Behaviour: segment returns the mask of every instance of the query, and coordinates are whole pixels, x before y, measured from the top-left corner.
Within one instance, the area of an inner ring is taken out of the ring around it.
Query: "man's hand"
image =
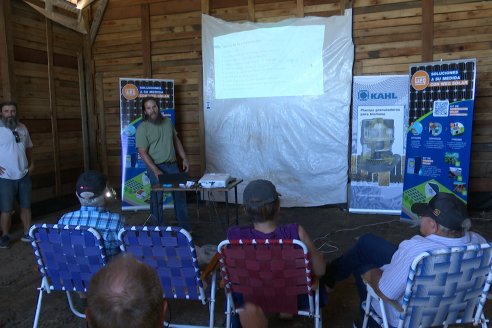
[[[182,168],[184,172],[188,172],[189,170],[189,163],[187,158],[184,158],[182,162]]]

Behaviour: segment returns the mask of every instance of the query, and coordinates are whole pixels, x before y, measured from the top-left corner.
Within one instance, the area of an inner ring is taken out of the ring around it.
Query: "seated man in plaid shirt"
[[[110,258],[119,253],[119,248],[118,231],[125,226],[125,220],[123,216],[117,213],[113,213],[105,208],[106,202],[105,194],[107,190],[107,179],[102,173],[95,171],[88,171],[81,174],[76,183],[76,194],[80,202],[81,206],[80,210],[64,214],[58,222],[61,225],[75,225],[88,226],[97,230],[103,239],[106,255]]]

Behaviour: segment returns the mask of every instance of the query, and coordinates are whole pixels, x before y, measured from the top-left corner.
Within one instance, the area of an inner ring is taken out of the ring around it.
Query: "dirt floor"
[[[397,243],[418,233],[418,229],[406,223],[402,223],[397,216],[349,214],[342,207],[330,206],[311,208],[282,208],[281,215],[283,222],[297,222],[304,226],[317,246],[324,252],[326,260],[332,260],[353,244],[358,237],[365,233],[370,232],[378,234],[393,242]],[[32,326],[38,295],[37,288],[40,283],[40,276],[36,269],[33,252],[29,244],[18,241],[22,233],[20,225],[14,225],[13,236],[17,239],[10,249],[0,249],[0,327],[28,327]],[[205,202],[201,203],[198,210],[195,203],[189,202],[189,209],[196,245],[217,244],[224,239],[225,213],[223,204],[214,206]],[[358,313],[358,299],[353,280],[338,284],[334,292],[329,295],[329,304],[323,308],[323,327],[352,327],[352,323]],[[84,320],[74,316],[70,311],[63,293],[55,292],[44,297],[39,327],[86,327]],[[174,301],[170,305],[172,323],[181,323],[206,325],[208,312],[206,307],[194,302]],[[492,240],[491,215],[487,213],[476,213],[473,220],[474,230],[485,236],[488,240]],[[281,320],[272,316],[269,321],[269,327],[312,327],[312,320],[304,318],[295,318],[291,320]],[[215,326],[225,326],[224,307],[224,290],[218,290],[215,312]],[[148,217],[147,212],[124,212],[129,225],[142,225]],[[35,223],[55,223],[61,214],[74,209],[70,208],[65,211],[53,213],[45,216],[35,218]],[[492,301],[486,304],[485,316],[492,317]],[[247,224],[247,219],[243,212],[239,211],[239,224]],[[118,203],[113,203],[109,207],[118,212]],[[172,217],[172,210],[166,210],[166,218]],[[235,211],[230,211],[232,225]]]

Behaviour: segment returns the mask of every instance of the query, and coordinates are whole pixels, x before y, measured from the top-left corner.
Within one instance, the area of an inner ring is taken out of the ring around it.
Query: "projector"
[[[206,173],[198,182],[199,186],[203,188],[225,188],[231,180],[230,174],[224,173]]]

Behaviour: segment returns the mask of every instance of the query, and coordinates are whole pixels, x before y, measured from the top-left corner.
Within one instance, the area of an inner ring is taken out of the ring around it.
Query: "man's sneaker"
[[[31,240],[29,234],[24,234],[21,238],[20,240],[23,242],[31,242]]]
[[[5,236],[0,237],[0,248],[9,248],[10,244],[10,237],[7,235],[3,235]]]

